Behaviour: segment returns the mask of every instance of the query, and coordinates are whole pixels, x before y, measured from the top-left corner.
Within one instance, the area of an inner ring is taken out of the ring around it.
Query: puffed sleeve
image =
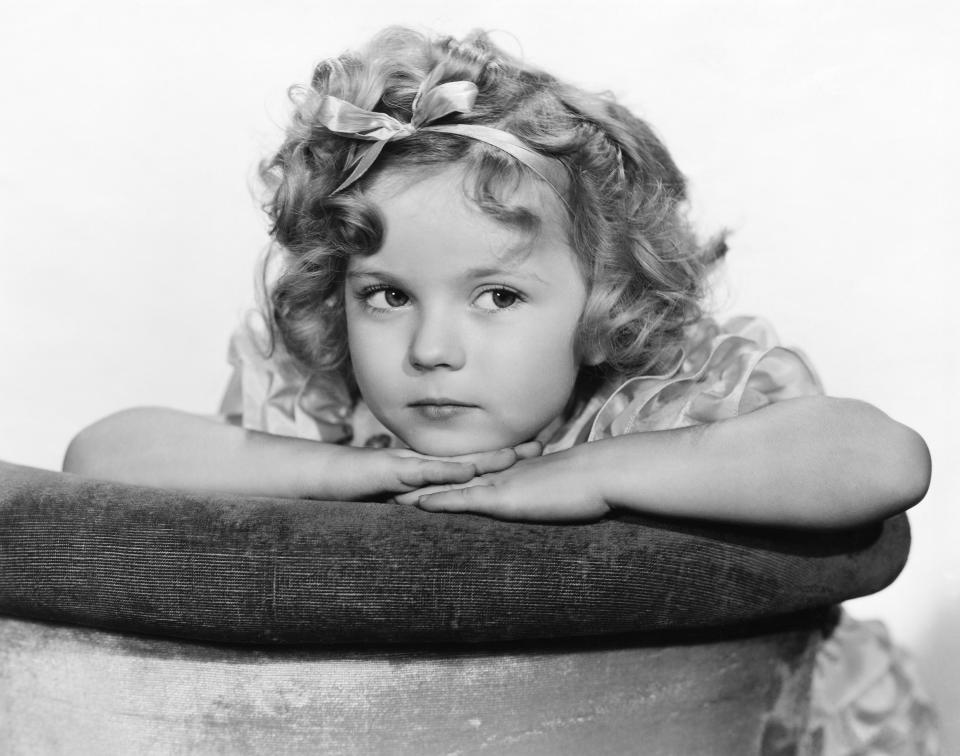
[[[351,434],[349,419],[351,399],[343,379],[333,373],[305,373],[279,342],[270,350],[267,328],[260,317],[250,317],[236,329],[230,340],[228,360],[233,367],[233,373],[219,410],[228,420],[245,428],[274,434],[335,443],[349,441]]]
[[[637,377],[624,382],[605,402],[594,419],[588,437],[590,441],[637,432],[678,428],[732,418],[784,399],[823,393],[821,382],[801,351],[780,346],[770,324],[760,318],[738,317],[718,326],[713,320],[704,319],[691,329],[682,360],[675,371],[666,375]]]

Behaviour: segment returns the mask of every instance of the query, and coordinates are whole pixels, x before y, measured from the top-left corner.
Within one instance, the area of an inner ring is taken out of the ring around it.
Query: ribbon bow
[[[529,148],[514,135],[502,130],[477,124],[428,125],[452,113],[471,113],[478,93],[476,84],[466,81],[455,81],[441,84],[425,90],[422,84],[412,104],[412,117],[410,123],[404,123],[388,114],[367,110],[330,95],[324,96],[317,111],[317,120],[331,132],[354,139],[372,142],[366,149],[359,150],[347,164],[353,171],[332,193],[337,193],[358,180],[372,165],[388,142],[401,140],[418,131],[430,131],[458,134],[487,143],[508,153],[531,170],[549,185],[567,206],[560,187],[565,186],[566,170],[562,164]]]

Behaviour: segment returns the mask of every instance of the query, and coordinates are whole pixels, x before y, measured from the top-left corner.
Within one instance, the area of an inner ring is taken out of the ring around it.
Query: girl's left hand
[[[583,454],[578,453],[587,445],[560,452],[522,460],[505,470],[479,476],[465,483],[423,488],[395,497],[399,504],[413,504],[424,510],[432,512],[470,512],[507,520],[540,521],[586,521],[598,519],[611,510],[600,490],[600,471],[590,469]]]

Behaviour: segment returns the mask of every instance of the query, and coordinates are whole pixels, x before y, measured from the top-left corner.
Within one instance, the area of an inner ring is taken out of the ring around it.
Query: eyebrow
[[[515,268],[485,267],[477,267],[467,270],[467,278],[489,278],[503,275],[516,276],[523,278],[536,280],[541,283],[546,283],[541,277],[531,271],[525,271]]]
[[[346,273],[346,278],[349,279],[364,278],[368,277],[373,278],[383,278],[392,279],[397,277],[393,275],[376,269],[361,269],[359,270],[351,270]]]
[[[513,268],[488,267],[475,267],[467,270],[464,277],[468,279],[493,278],[500,276],[510,276],[533,280],[543,284],[548,283],[537,274],[530,271],[524,271]],[[366,278],[379,278],[389,280],[399,280],[400,276],[373,268],[369,269],[361,269],[348,271],[346,275],[347,279]]]

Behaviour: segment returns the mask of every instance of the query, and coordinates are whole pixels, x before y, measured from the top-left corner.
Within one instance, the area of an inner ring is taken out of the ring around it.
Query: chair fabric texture
[[[790,629],[744,638],[675,645],[642,645],[598,639],[448,646],[308,647],[208,644],[0,617],[0,751],[4,754],[225,754],[512,754],[643,754],[647,756],[780,756],[818,753],[806,728],[811,668],[820,637],[817,631]]]
[[[843,532],[794,532],[625,515],[579,525],[507,523],[472,515],[432,514],[401,505],[248,498],[225,494],[180,492],[107,482],[0,462],[0,615],[213,642],[271,644],[373,644],[474,643],[624,634],[681,638],[684,632],[720,637],[752,624],[812,612],[886,587],[902,569],[909,547],[909,528],[902,514],[876,526]]]

